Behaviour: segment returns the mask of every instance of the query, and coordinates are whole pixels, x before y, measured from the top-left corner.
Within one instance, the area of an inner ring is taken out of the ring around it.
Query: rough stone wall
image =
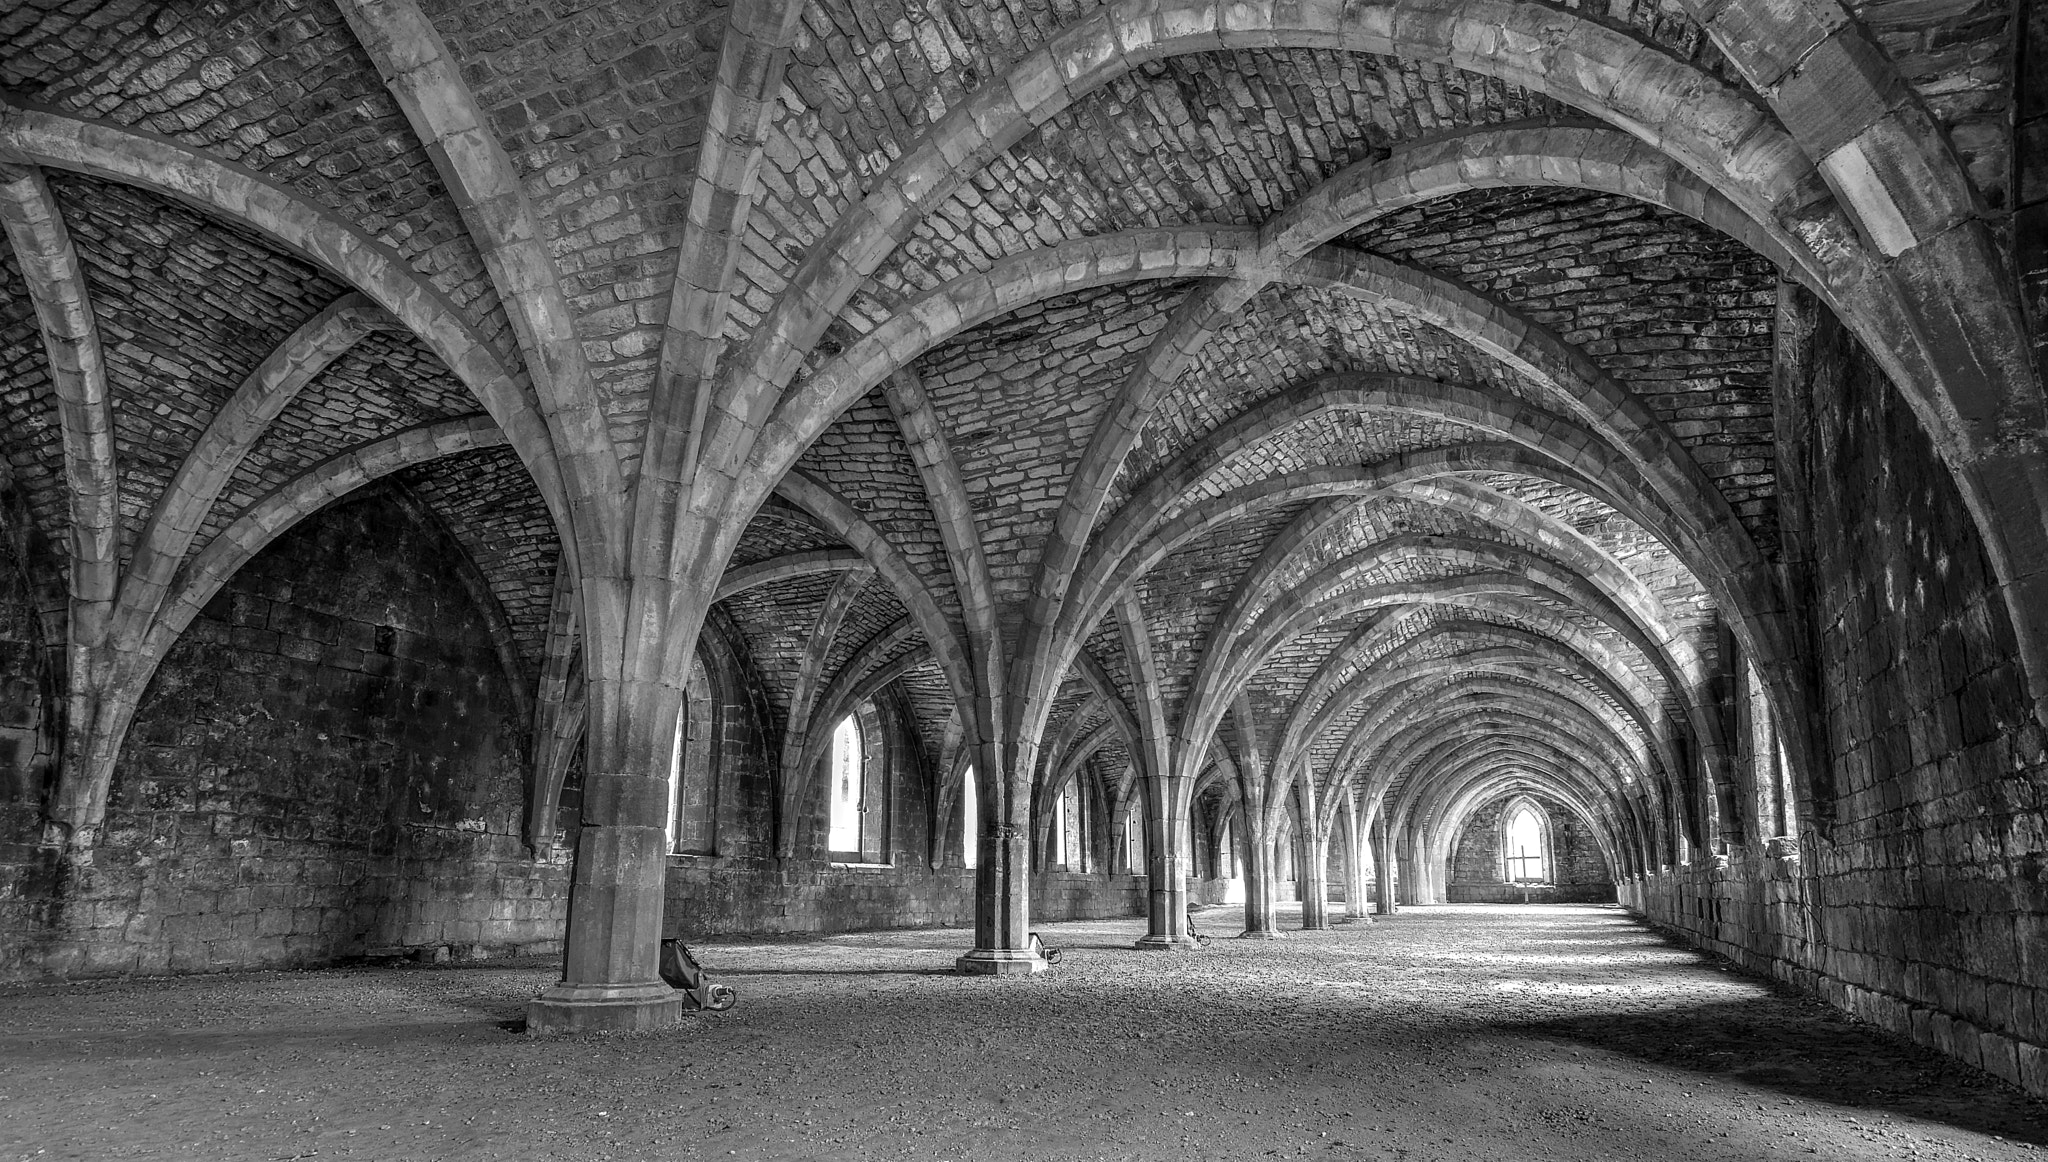
[[[1738,851],[1721,866],[1683,866],[1620,887],[1628,905],[1713,950],[1817,991],[1838,1005],[2043,1094],[2048,1089],[2048,948],[2048,837],[2042,833],[2043,739],[2030,712],[2013,636],[1969,517],[1924,434],[1868,356],[1823,311],[1796,387],[1809,402],[1810,418],[1791,434],[1805,447],[1809,479],[1796,492],[1809,497],[1815,585],[1810,615],[1820,668],[1824,776],[1818,802],[1802,793],[1797,855],[1784,843]]]
[[[1515,885],[1502,882],[1500,817],[1511,799],[1506,797],[1471,812],[1454,847],[1447,879],[1447,901],[1453,903],[1532,902],[1612,902],[1615,898],[1613,876],[1590,830],[1564,804],[1544,796],[1531,796],[1546,815],[1550,834],[1553,882],[1545,885]]]
[[[54,717],[58,695],[48,664],[62,659],[45,649],[40,615],[47,601],[40,601],[31,561],[54,562],[54,548],[44,543],[29,514],[24,498],[0,463],[0,934],[28,931],[34,917],[34,903],[24,899],[19,883],[26,869],[30,875],[39,865],[40,804],[55,756]]]
[[[767,729],[777,717],[761,694],[760,675],[736,646],[743,641],[723,616],[714,615],[704,657],[717,708],[720,740],[715,853],[674,855],[669,859],[665,930],[688,939],[716,933],[835,932],[884,927],[968,927],[974,922],[974,872],[963,867],[955,844],[943,843],[939,868],[931,866],[936,789],[909,706],[889,690],[876,700],[876,713],[863,719],[879,723],[882,738],[870,741],[868,778],[881,778],[888,810],[881,858],[864,865],[833,864],[827,857],[827,821],[822,794],[813,795],[798,826],[793,858],[777,859],[774,844],[776,746],[780,737]],[[1048,871],[1032,876],[1032,915],[1037,921],[1143,915],[1147,903],[1143,876]]]
[[[0,465],[8,478],[9,504],[22,510],[7,517],[16,525],[34,529],[50,542],[61,539],[68,527],[65,515],[61,427],[36,312],[11,247],[0,248],[0,428],[9,434],[0,454]]]
[[[559,948],[566,903],[567,858],[535,864],[519,839],[525,774],[524,724],[485,623],[455,571],[458,551],[445,534],[408,519],[394,495],[379,490],[328,509],[282,538],[233,579],[172,650],[145,698],[115,776],[104,835],[91,866],[61,873],[12,826],[0,876],[0,976],[154,973],[320,963],[354,955],[404,950],[426,953],[544,952]]]
[[[50,561],[54,552],[36,531],[20,492],[10,487],[4,466],[0,464],[0,812],[22,803],[33,805],[40,797],[54,757],[53,723],[51,716],[58,695],[49,666],[59,660],[47,646],[41,614],[58,600],[48,585],[39,586],[30,564],[31,560]]]
[[[2034,339],[2037,367],[2048,368],[2048,6],[2020,5],[2018,67],[2015,82],[2016,109],[2012,158],[2013,217],[2016,263]]]

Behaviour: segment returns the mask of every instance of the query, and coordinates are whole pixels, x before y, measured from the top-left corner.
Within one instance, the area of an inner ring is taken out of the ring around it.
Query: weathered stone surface
[[[1452,272],[1531,313],[1637,393],[1702,464],[1767,553],[1775,546],[1769,384],[1776,272],[1755,254],[1697,224],[1626,199],[1544,191],[1466,194],[1425,211],[1403,211],[1347,239],[1351,243]]]
[[[1882,378],[1865,350],[1825,318],[1813,335],[1806,389],[1812,396],[1804,493],[1812,498],[1816,590],[1813,603],[1828,727],[1826,760],[1834,785],[1799,799],[1799,843],[1777,856],[1752,847],[1725,868],[1676,869],[1621,885],[1625,902],[1719,953],[1811,989],[1900,1034],[1968,1058],[1956,1022],[2011,1040],[2020,1052],[2048,1036],[2037,1014],[2042,950],[2033,934],[2042,905],[2037,790],[2042,750],[2002,612],[1989,590],[1988,570],[1953,491],[1915,428],[1887,404]],[[2013,1073],[2000,1048],[1992,1072]]]
[[[1320,930],[1330,905],[1516,898],[1490,839],[1511,793],[1546,805],[1559,895],[1620,898],[1660,922],[2005,1079],[2041,1088],[2042,724],[2048,721],[2048,405],[2039,373],[2048,264],[2041,17],[1979,0],[1623,0],[1587,8],[1494,0],[1116,4],[389,0],[168,7],[30,0],[0,15],[0,158],[12,244],[0,258],[0,880],[0,966],[18,976],[310,963],[384,949],[564,948],[562,981],[534,1009],[537,1031],[672,1024],[677,1006],[652,980],[659,937],[961,925],[965,969],[1034,968],[1033,920],[1146,915],[1148,946],[1188,948],[1188,900],[1241,900],[1248,936],[1272,936],[1280,897]],[[858,723],[859,794],[829,739]],[[833,779],[851,812],[832,841]]]
[[[1615,898],[1613,876],[1586,825],[1561,801],[1535,799],[1545,814],[1551,874],[1548,882],[1534,885],[1509,884],[1503,874],[1501,820],[1510,801],[1505,797],[1470,813],[1455,846],[1447,886],[1449,903],[1543,903],[1610,902]]]
[[[20,839],[10,842],[6,975],[100,975],[326,963],[344,957],[448,947],[458,956],[559,948],[567,865],[532,862],[518,838],[522,733],[508,676],[498,669],[483,619],[450,568],[447,535],[415,522],[389,498],[371,496],[323,514],[282,540],[220,595],[161,668],[131,734],[94,864],[77,870],[54,865]],[[7,803],[10,830],[33,818],[33,799]]]

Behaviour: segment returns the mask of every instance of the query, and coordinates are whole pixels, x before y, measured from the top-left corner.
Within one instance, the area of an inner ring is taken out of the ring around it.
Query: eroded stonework
[[[34,3],[0,23],[0,973],[25,979],[559,949],[563,979],[533,1003],[534,1029],[639,1028],[674,1017],[654,972],[662,936],[958,925],[969,967],[1038,970],[1033,920],[1145,917],[1144,948],[1190,949],[1189,902],[1243,901],[1246,936],[1273,936],[1280,899],[1311,929],[1448,901],[1608,900],[2036,1092],[2048,1092],[2043,777],[2048,700],[2048,406],[2039,372],[2048,247],[2048,41],[2039,14],[1998,5],[1461,2],[733,3],[315,0],[239,6]],[[1500,819],[1523,801],[1543,805],[1543,876],[1506,869]]]

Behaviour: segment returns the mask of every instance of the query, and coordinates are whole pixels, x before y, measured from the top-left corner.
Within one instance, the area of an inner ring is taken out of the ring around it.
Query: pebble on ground
[[[740,1007],[655,1033],[533,1040],[518,1033],[523,1004],[555,977],[554,965],[528,961],[0,986],[0,1158],[49,1159],[1039,1159],[1619,1160],[2048,1159],[2048,1108],[2000,1082],[1669,943],[1613,907],[1439,906],[1275,941],[1218,940],[1198,954],[1133,951],[1139,920],[1054,924],[1040,929],[1065,959],[1043,979],[959,978],[950,966],[968,940],[958,929],[864,933],[800,942],[707,942],[696,949],[714,978],[740,988]],[[1238,931],[1241,914],[1213,908],[1197,918],[1205,933]]]

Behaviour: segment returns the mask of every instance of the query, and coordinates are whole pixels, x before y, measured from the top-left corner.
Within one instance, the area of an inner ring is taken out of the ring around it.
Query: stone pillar
[[[1442,861],[1434,858],[1432,836],[1426,828],[1418,824],[1410,841],[1411,857],[1416,888],[1414,902],[1418,904],[1432,904],[1441,902],[1444,896],[1443,881],[1444,870]]]
[[[1426,889],[1421,882],[1421,873],[1412,838],[1404,836],[1393,836],[1395,857],[1397,869],[1397,898],[1401,904],[1415,905],[1426,901],[1423,893]]]
[[[959,972],[977,975],[1025,975],[1045,972],[1047,964],[1030,946],[1029,919],[1029,888],[1031,836],[1029,783],[1013,774],[1018,769],[1029,770],[1032,754],[1020,753],[1016,763],[1002,764],[1000,747],[984,744],[975,768],[979,779],[985,770],[996,774],[981,783],[978,799],[982,814],[976,884],[975,947],[955,960]]]
[[[1329,849],[1328,834],[1310,826],[1304,828],[1302,835],[1302,855],[1297,874],[1302,904],[1302,930],[1325,930],[1330,927],[1327,868]]]
[[[1332,923],[1371,922],[1365,904],[1366,892],[1364,867],[1366,847],[1360,834],[1356,814],[1347,807],[1340,816],[1341,834],[1337,837],[1342,846],[1345,907],[1343,915],[1332,919]]]
[[[1381,915],[1391,915],[1397,912],[1394,877],[1394,860],[1390,830],[1384,815],[1375,820],[1373,831],[1373,858],[1375,877],[1375,911]]]
[[[676,1022],[685,1012],[686,995],[659,979],[658,960],[664,908],[670,763],[681,692],[658,683],[592,676],[587,688],[588,716],[582,821],[573,871],[562,980],[528,1004],[528,1034],[649,1029]]]
[[[1135,943],[1136,948],[1186,950],[1199,946],[1189,933],[1187,880],[1192,869],[1192,841],[1190,823],[1190,779],[1166,776],[1147,776],[1143,781],[1145,794],[1146,873],[1148,877],[1148,932]]]
[[[1281,884],[1286,884],[1292,895],[1286,898],[1298,903],[1302,899],[1301,884],[1300,856],[1301,838],[1298,829],[1290,826],[1285,833],[1284,840],[1277,834],[1271,841],[1274,892],[1273,899],[1277,902],[1281,897]]]
[[[1277,871],[1275,846],[1270,827],[1258,824],[1248,817],[1244,822],[1246,895],[1245,906],[1245,929],[1239,938],[1254,939],[1269,939],[1279,937],[1274,920],[1275,879]]]

